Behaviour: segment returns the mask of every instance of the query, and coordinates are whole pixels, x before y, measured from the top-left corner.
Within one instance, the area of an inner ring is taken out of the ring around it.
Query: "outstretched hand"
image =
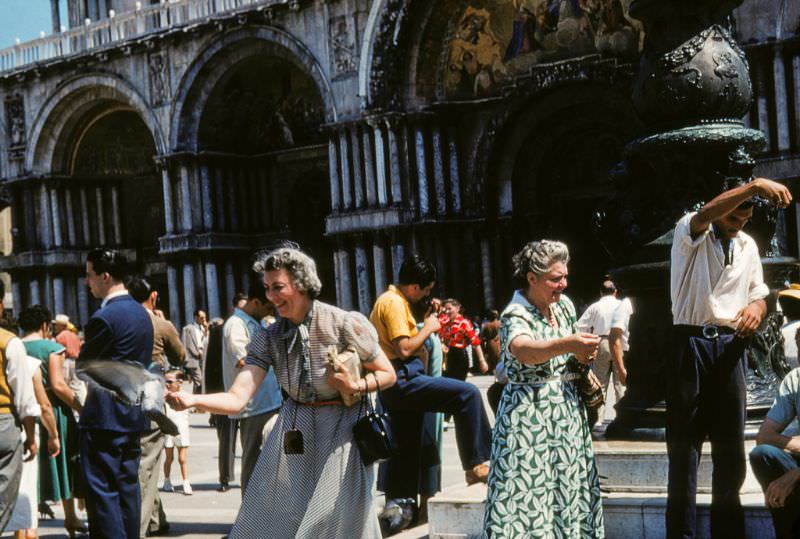
[[[177,411],[187,410],[195,405],[195,395],[181,391],[176,392],[168,392],[165,398],[168,405],[173,409]]]
[[[571,336],[572,343],[571,344],[571,351],[579,362],[586,364],[590,363],[596,356],[601,339],[599,336],[590,333],[582,332],[578,332]]]

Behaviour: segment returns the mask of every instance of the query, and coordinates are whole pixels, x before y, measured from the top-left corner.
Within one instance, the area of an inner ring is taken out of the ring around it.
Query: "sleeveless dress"
[[[526,335],[536,340],[550,340],[565,337],[575,332],[576,319],[574,306],[566,296],[550,307],[559,327],[553,328],[536,308],[518,291],[501,316],[500,333],[502,356],[509,378],[499,404],[493,436],[490,476],[488,480],[488,494],[484,522],[484,538],[604,538],[604,530],[601,496],[588,423],[578,390],[567,374],[570,354],[557,356],[540,365],[524,365],[508,352],[508,344],[517,336]]]
[[[54,394],[51,388],[49,368],[49,356],[54,353],[63,354],[66,348],[51,340],[39,339],[28,341],[22,340],[28,354],[41,360],[42,381],[46,389],[48,398],[52,406],[61,445],[61,452],[54,458],[50,458],[47,453],[47,443],[49,436],[45,428],[40,429],[39,446],[39,502],[59,501],[76,497],[75,489],[79,472],[77,440],[78,442],[78,430],[77,423],[70,407]]]

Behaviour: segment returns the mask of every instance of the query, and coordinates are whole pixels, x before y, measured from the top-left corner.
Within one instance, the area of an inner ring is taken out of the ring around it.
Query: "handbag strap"
[[[363,410],[366,409],[366,413],[375,413],[375,409],[369,396],[369,391],[364,391],[360,402],[358,416],[356,417],[360,418]],[[369,372],[364,376],[365,384],[365,389],[367,385],[366,379],[371,373],[376,383],[376,390],[377,398],[383,408],[380,389],[380,385],[377,377],[374,372]]]

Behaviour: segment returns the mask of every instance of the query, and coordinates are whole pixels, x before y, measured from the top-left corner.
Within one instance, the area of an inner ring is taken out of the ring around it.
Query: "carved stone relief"
[[[170,92],[168,62],[168,58],[166,52],[159,52],[148,55],[148,69],[149,73],[151,102],[155,107],[166,103],[169,99]]]
[[[357,38],[352,19],[346,16],[338,16],[330,19],[329,28],[331,59],[332,71],[335,77],[356,73],[358,66],[357,43]]]
[[[22,95],[16,95],[6,99],[5,104],[5,111],[8,146],[9,148],[9,157],[12,159],[18,159],[23,157],[26,144],[26,133],[25,122],[24,101]]]

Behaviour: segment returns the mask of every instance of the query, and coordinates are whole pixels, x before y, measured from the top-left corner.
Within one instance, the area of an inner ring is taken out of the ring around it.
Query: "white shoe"
[[[174,488],[169,478],[165,478],[165,479],[162,486],[162,491],[165,492],[174,492]]]
[[[185,481],[183,484],[183,494],[186,495],[192,495],[193,491],[191,486],[189,482]]]

